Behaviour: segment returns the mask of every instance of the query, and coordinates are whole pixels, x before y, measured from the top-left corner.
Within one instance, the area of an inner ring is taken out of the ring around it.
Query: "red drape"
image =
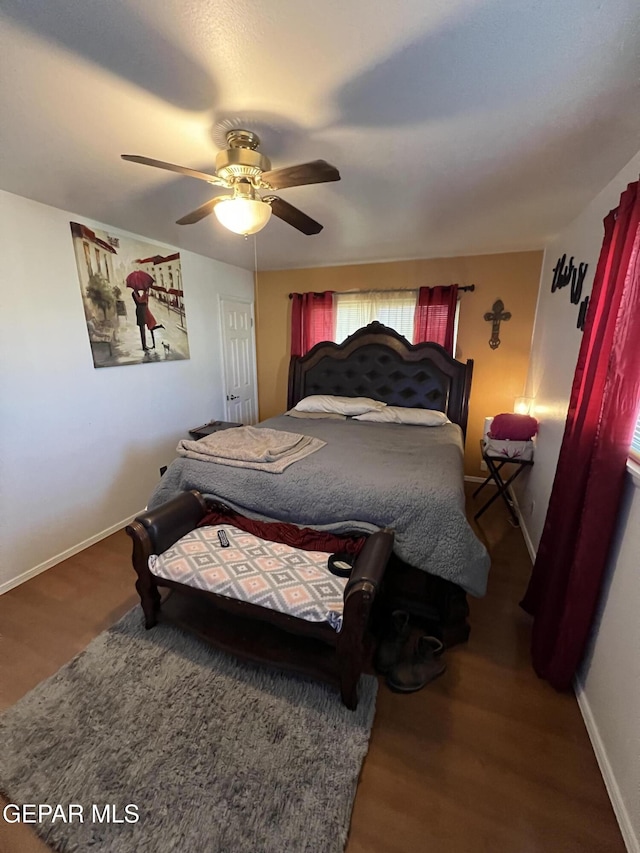
[[[414,319],[413,343],[435,342],[443,346],[453,356],[454,330],[458,285],[432,287],[420,287]]]
[[[623,193],[619,207],[606,216],[604,241],[597,267],[572,389],[565,430],[545,524],[533,572],[522,606],[533,615],[532,658],[535,671],[558,689],[568,689],[583,655],[598,602],[624,483],[626,461],[640,402],[640,191],[636,182]]]
[[[333,341],[335,332],[335,315],[333,303],[333,291],[328,291],[321,293],[314,293],[292,294],[291,351],[291,356],[300,356],[305,354],[317,343],[323,341]]]

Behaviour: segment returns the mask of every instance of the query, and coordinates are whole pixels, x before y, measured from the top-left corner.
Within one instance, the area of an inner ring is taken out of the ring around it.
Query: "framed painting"
[[[77,222],[70,222],[71,231],[88,335],[94,368],[189,359],[189,348],[179,252],[127,236],[115,235]]]

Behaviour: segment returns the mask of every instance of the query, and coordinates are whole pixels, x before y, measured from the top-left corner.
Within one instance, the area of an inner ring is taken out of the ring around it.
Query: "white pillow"
[[[327,412],[351,416],[360,415],[367,412],[385,409],[386,403],[363,397],[346,397],[320,394],[306,397],[297,403],[295,410],[303,412]]]
[[[297,411],[296,409],[292,409],[284,413],[288,416],[301,419],[330,419],[345,420],[347,419],[345,415],[329,412],[309,412]]]
[[[373,411],[364,413],[354,418],[361,421],[396,423],[426,426],[438,426],[450,423],[449,419],[443,412],[429,409],[388,406],[380,411]]]

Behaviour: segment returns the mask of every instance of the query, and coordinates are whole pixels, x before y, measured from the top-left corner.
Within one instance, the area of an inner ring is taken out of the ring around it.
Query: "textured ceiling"
[[[640,148],[640,2],[627,0],[340,0],[104,0],[2,0],[0,7],[0,188],[115,226],[251,269],[256,249],[260,269],[272,269],[538,248],[576,214]],[[322,234],[308,238],[274,218],[255,241],[227,233],[212,215],[194,226],[176,226],[174,221],[219,192],[201,181],[121,161],[120,153],[140,154],[210,172],[227,125],[256,129],[275,168],[321,157],[339,167],[342,182],[281,190],[280,195],[325,225]]]

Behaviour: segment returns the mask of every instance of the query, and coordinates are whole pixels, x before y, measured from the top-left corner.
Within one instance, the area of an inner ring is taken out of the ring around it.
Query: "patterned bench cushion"
[[[264,540],[228,524],[200,527],[188,533],[161,555],[150,555],[149,568],[154,575],[223,596],[257,605],[311,622],[326,622],[338,632],[341,628],[344,603],[343,596],[347,580],[333,575],[327,565],[329,555],[325,552],[304,550],[283,544]],[[218,530],[224,530],[230,543],[229,547],[222,548],[218,538]]]

